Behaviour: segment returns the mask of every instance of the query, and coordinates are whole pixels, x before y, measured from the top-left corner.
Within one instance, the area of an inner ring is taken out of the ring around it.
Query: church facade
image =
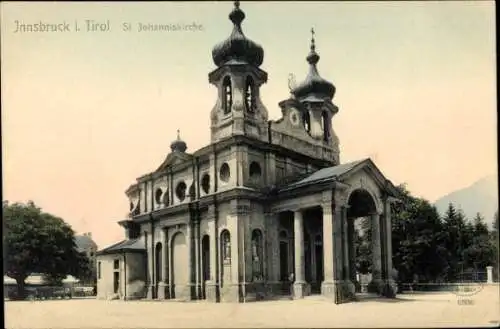
[[[390,297],[396,294],[396,285],[392,279],[391,202],[397,201],[398,191],[370,159],[341,164],[339,156],[339,140],[332,127],[332,120],[339,110],[333,102],[336,89],[333,84],[320,76],[317,66],[319,59],[313,34],[309,53],[306,58],[309,72],[305,79],[291,89],[291,95],[279,103],[283,117],[275,121],[268,120],[268,112],[259,95],[260,87],[267,82],[267,73],[260,68],[264,58],[263,48],[245,36],[241,27],[245,16],[237,1],[229,16],[234,28],[229,37],[213,48],[212,55],[216,68],[207,76],[218,92],[217,102],[211,111],[211,144],[192,153],[187,152],[187,144],[179,137],[171,145],[171,152],[156,170],[139,178],[125,192],[130,201],[130,217],[120,222],[126,233],[126,239],[98,252],[98,298],[136,298],[193,300],[206,299],[215,302],[242,302],[288,295],[299,298],[312,294],[320,294],[337,303],[354,300],[359,289],[356,279],[355,254],[353,240],[354,218],[369,216],[372,224],[373,266],[371,288],[377,293]]]

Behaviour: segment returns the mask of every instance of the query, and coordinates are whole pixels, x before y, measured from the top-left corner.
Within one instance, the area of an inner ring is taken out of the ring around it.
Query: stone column
[[[209,259],[210,263],[210,280],[206,284],[206,299],[213,302],[219,302],[220,295],[219,288],[219,255],[219,247],[218,234],[217,221],[215,212],[215,208],[211,206],[207,215],[209,236],[210,242],[210,255]]]
[[[382,285],[383,285],[382,278],[382,269],[381,246],[380,221],[380,215],[376,213],[370,216],[371,223],[372,237],[372,279],[368,287],[368,292],[381,293]]]
[[[350,255],[349,253],[350,245],[353,242],[349,240],[349,229],[348,225],[349,225],[347,218],[347,207],[343,205],[342,210],[342,214],[341,218],[342,222],[342,226],[343,260],[343,280],[350,280]]]
[[[392,229],[391,208],[391,204],[389,198],[385,198],[384,203],[384,214],[383,218],[384,224],[384,235],[385,247],[384,249],[385,255],[384,259],[385,263],[385,276],[386,286],[384,290],[384,295],[390,298],[395,297],[397,290],[397,285],[392,276],[393,271],[392,250]]]
[[[161,235],[160,240],[162,244],[162,256],[161,254],[162,259],[161,276],[162,279],[158,286],[158,294],[157,298],[161,300],[169,298],[169,273],[168,269],[169,265],[168,263],[169,259],[168,254],[168,237],[166,228],[161,228]]]
[[[349,272],[350,276],[349,277],[352,282],[354,282],[357,280],[356,257],[356,253],[354,241],[355,229],[355,223],[354,219],[350,218],[347,221],[348,229],[347,227],[348,234],[348,238],[350,242],[348,248],[349,246]]]
[[[321,286],[321,291],[322,295],[331,299],[335,299],[336,292],[335,281],[335,271],[336,271],[333,229],[333,221],[334,221],[331,202],[322,205],[323,215],[323,262],[324,280]]]
[[[186,226],[186,246],[188,251],[187,255],[188,273],[188,282],[185,291],[184,298],[188,300],[194,299],[195,295],[195,285],[194,281],[195,273],[193,263],[194,257],[194,244],[193,223],[189,222]]]
[[[487,273],[487,282],[488,284],[492,284],[493,282],[493,268],[492,266],[488,266],[486,267]]]
[[[299,210],[294,212],[294,236],[295,258],[295,281],[293,285],[294,296],[292,297],[295,299],[303,298],[305,294],[305,288],[306,284],[305,279],[305,273],[304,262],[305,258],[304,251],[304,236],[303,221],[302,212]]]

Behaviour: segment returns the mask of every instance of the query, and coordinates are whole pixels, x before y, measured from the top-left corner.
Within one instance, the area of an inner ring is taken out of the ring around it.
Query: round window
[[[219,171],[221,181],[224,182],[228,182],[230,177],[230,168],[228,164],[226,163],[224,163],[220,168],[220,173]]]
[[[185,183],[183,181],[179,183],[178,182],[176,189],[176,195],[177,197],[181,202],[184,201],[184,200],[186,196],[186,191],[187,187]]]
[[[210,175],[206,173],[205,173],[202,178],[201,183],[202,189],[205,194],[208,194],[210,189]]]

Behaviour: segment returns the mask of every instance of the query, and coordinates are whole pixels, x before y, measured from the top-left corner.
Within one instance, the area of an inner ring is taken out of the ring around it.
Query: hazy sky
[[[208,83],[207,74],[215,68],[211,56],[212,47],[229,36],[233,26],[227,17],[233,6],[231,2],[121,3],[97,3],[57,2],[39,3],[1,2],[3,198],[12,201],[33,200],[46,211],[62,216],[78,232],[90,231],[101,248],[122,238],[123,230],[115,223],[127,214],[128,204],[124,191],[136,178],[157,168],[170,150],[169,146],[179,128],[191,152],[209,143],[209,114],[216,97],[216,89]],[[334,101],[341,109],[332,122],[341,142],[341,161],[345,162],[371,156],[384,174],[396,184],[406,182],[411,191],[432,201],[449,192],[469,185],[481,177],[497,172],[496,135],[495,2],[449,2],[287,2],[240,3],[247,16],[243,24],[244,34],[264,47],[265,55],[262,67],[269,75],[269,82],[260,90],[272,120],[281,117],[278,102],[288,97],[287,77],[292,72],[300,82],[306,74],[311,26],[315,28],[320,74],[335,84],[337,91]],[[38,32],[15,33],[17,22],[26,24],[67,22],[72,32]],[[137,24],[198,24],[202,31],[138,32]],[[87,32],[84,20],[109,21],[110,32]],[[123,23],[130,23],[135,31],[122,31]],[[76,20],[81,31],[73,31]]]

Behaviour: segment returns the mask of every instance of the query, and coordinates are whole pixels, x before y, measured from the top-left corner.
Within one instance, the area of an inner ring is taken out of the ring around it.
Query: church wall
[[[140,210],[141,213],[145,212],[146,206],[146,188],[145,183],[141,183],[140,186],[140,194],[139,198]]]
[[[199,179],[198,183],[200,186],[199,190],[200,196],[201,197],[213,193],[214,189],[214,174],[213,165],[211,165],[209,161],[206,161],[199,164]],[[209,186],[208,193],[203,190],[202,184],[202,180],[205,174],[209,174]]]
[[[380,189],[370,176],[363,170],[355,173],[350,177],[345,182],[351,186],[346,192],[346,202],[348,202],[349,197],[352,192],[357,189],[365,189],[371,194],[377,208],[377,211],[379,214],[382,213],[383,206],[380,202],[381,198]]]
[[[135,299],[147,297],[146,296],[147,289],[146,284],[146,272],[145,255],[138,253],[126,253],[125,257],[126,275],[126,289],[125,291],[126,295],[126,299]]]
[[[173,181],[173,186],[174,190],[173,197],[173,205],[177,205],[186,203],[190,201],[189,190],[194,181],[193,176],[193,171],[192,167],[188,167],[182,171],[174,174]],[[177,191],[178,185],[183,181],[186,185],[185,195],[184,199],[180,199]]]
[[[216,164],[217,164],[216,172],[217,174],[217,191],[221,191],[226,190],[232,188],[236,186],[237,168],[237,161],[236,156],[235,149],[228,149],[224,150],[217,154]],[[225,182],[221,174],[221,168],[225,162],[229,167],[229,176]]]
[[[267,180],[266,179],[267,172],[266,159],[265,153],[252,148],[248,148],[247,155],[247,160],[245,164],[244,162],[243,174],[245,186],[254,187],[260,187],[265,186]],[[253,167],[252,163],[256,163],[260,169],[260,174],[259,176]],[[253,172],[250,170],[252,165]]]
[[[165,175],[155,180],[154,179],[153,186],[154,208],[154,210],[160,209],[164,207],[164,206],[163,202],[166,195],[168,195],[169,191],[168,192],[169,184],[169,180],[167,175]],[[160,189],[162,193],[158,201],[157,194],[157,193],[158,189]]]
[[[125,289],[125,282],[124,277],[125,267],[123,261],[123,254],[111,254],[109,255],[101,255],[97,256],[97,260],[98,264],[100,263],[101,272],[101,276],[97,280],[97,298],[102,299],[123,298]],[[119,287],[117,292],[115,294],[114,287],[114,275],[115,271],[119,273]],[[115,260],[119,260],[119,268],[117,269],[114,268],[114,264]]]

